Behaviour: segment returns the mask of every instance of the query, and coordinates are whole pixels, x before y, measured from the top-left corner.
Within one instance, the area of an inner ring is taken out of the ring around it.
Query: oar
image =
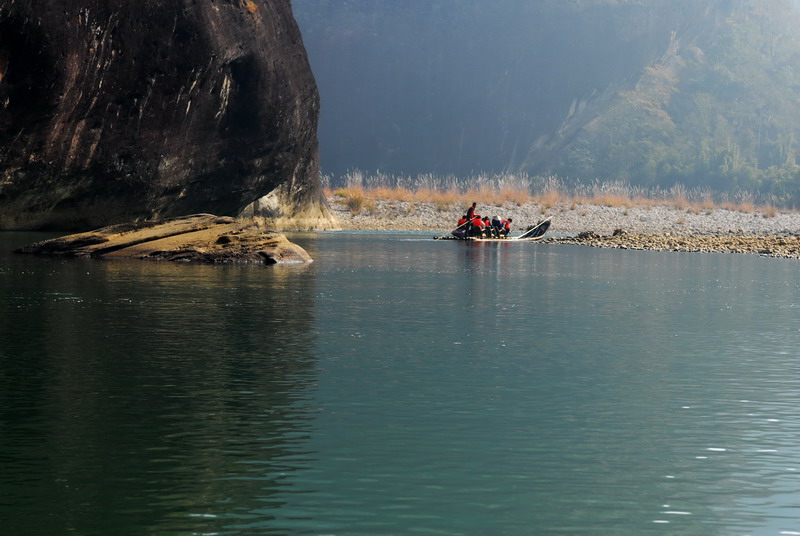
[[[510,238],[513,240],[518,240],[525,239],[526,236],[531,234],[537,229],[547,222],[551,220],[552,216],[550,216],[540,222],[535,226],[530,229],[526,230],[521,236]]]
[[[449,233],[449,235],[444,235],[441,237],[433,237],[438,239],[440,238],[444,238],[448,236],[454,236],[452,233],[467,224],[470,223],[470,220],[469,220],[458,226]]]

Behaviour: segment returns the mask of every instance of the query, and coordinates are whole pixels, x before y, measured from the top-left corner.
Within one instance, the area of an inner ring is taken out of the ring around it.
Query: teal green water
[[[10,254],[12,247],[40,239],[36,234],[0,233],[0,517],[4,532],[17,535],[407,535],[777,535],[800,534],[800,264],[796,261],[733,255],[634,252],[539,244],[442,242],[411,234],[331,234],[294,236],[317,260],[309,266],[198,266],[135,262],[43,259]]]

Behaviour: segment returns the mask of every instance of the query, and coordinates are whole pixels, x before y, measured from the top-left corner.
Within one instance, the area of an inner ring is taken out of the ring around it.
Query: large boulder
[[[272,218],[303,218],[298,227],[328,215],[320,192],[317,133],[319,96],[289,0],[9,0],[0,5],[0,229],[87,229],[115,223],[205,212],[233,216],[252,211],[253,204],[267,195]]]

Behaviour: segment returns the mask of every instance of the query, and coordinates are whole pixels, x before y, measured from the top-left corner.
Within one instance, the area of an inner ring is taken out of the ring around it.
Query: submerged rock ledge
[[[40,242],[20,248],[15,252],[40,255],[138,259],[212,263],[250,263],[267,264],[312,262],[311,258],[303,248],[291,242],[281,233],[265,230],[249,222],[243,222],[230,217],[220,217],[210,214],[196,214],[172,219],[115,225],[88,232],[70,235]]]
[[[573,244],[622,249],[688,252],[746,253],[779,258],[800,258],[800,236],[792,234],[778,235],[713,234],[705,235],[639,234],[617,230],[613,234],[602,236],[592,231],[582,232],[575,236],[563,237],[551,237],[544,239],[542,243]]]

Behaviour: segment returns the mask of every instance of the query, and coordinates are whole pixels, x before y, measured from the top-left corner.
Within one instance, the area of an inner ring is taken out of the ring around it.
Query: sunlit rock
[[[240,221],[230,217],[220,217],[208,214],[199,214],[179,218],[130,224],[115,225],[91,231],[48,240],[20,248],[17,252],[40,255],[106,258],[124,258],[211,263],[251,263],[266,264],[311,262],[311,258],[303,248],[288,241],[283,234],[262,229],[253,223]]]

